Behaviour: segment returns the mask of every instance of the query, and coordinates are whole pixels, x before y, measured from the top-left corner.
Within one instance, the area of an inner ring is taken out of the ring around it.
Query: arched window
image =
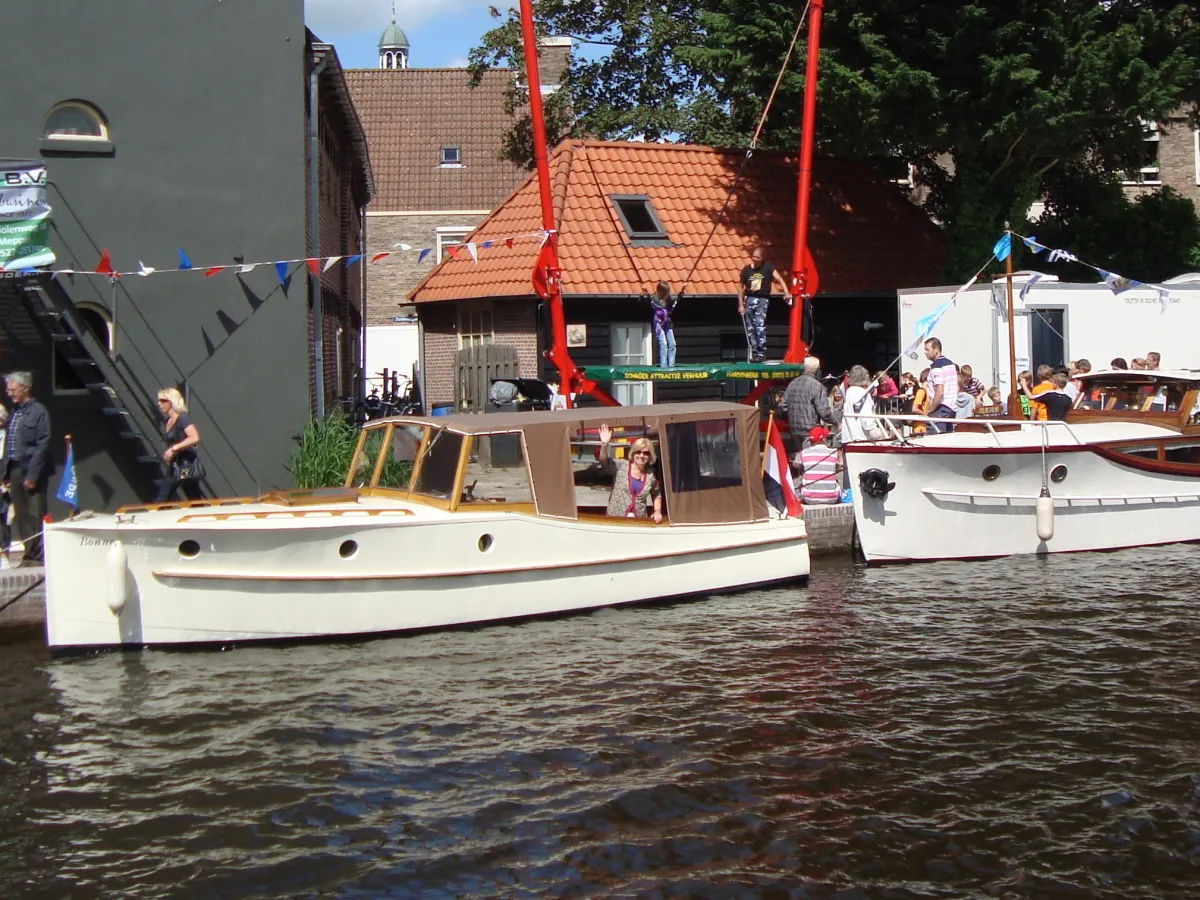
[[[111,317],[107,309],[99,305],[86,302],[76,303],[76,308],[88,329],[96,339],[111,354],[113,347],[113,325]]]
[[[59,104],[53,108],[47,117],[42,137],[46,139],[80,141],[109,141],[108,128],[103,116],[96,108],[82,101],[68,101]]]

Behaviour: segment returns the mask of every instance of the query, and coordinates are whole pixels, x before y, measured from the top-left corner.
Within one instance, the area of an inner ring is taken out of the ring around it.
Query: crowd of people
[[[953,421],[979,416],[1051,421],[1064,420],[1081,389],[1081,377],[1093,371],[1090,361],[1082,358],[1061,366],[1039,365],[1035,371],[1020,371],[1017,390],[1020,410],[1009,416],[1008,399],[999,386],[986,387],[969,364],[958,366],[944,354],[941,340],[932,336],[924,342],[924,355],[929,365],[917,376],[903,372],[897,382],[887,370],[871,374],[864,366],[854,365],[839,378],[822,378],[818,357],[805,358],[803,374],[790,382],[780,401],[780,413],[787,419],[793,441],[792,467],[800,476],[803,503],[838,502],[838,446],[849,442],[885,439],[903,428],[916,435],[954,430]],[[1124,358],[1114,358],[1108,367],[1114,370],[1151,371],[1159,369],[1162,355],[1153,351],[1128,363]],[[942,421],[918,421],[888,426],[879,416],[891,414],[919,416]]]

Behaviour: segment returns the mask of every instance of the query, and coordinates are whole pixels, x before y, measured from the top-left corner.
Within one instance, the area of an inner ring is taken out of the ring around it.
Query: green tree
[[[1144,126],[1197,99],[1200,26],[1192,6],[1151,0],[829,0],[823,32],[817,135],[821,151],[856,158],[893,158],[913,163],[930,193],[926,204],[949,236],[948,276],[964,277],[982,263],[1006,220],[1020,226],[1032,201],[1043,195],[1054,205],[1055,173],[1066,167],[1088,175],[1100,191],[1139,164]],[[602,0],[588,4],[567,0],[541,0],[537,7],[539,31],[582,39],[584,52],[573,60],[568,79],[575,134],[607,137],[679,138],[714,144],[745,144],[757,121],[802,11],[795,4],[763,0]],[[795,148],[803,90],[803,35],[768,119],[764,145]],[[471,56],[476,68],[521,60],[515,19],[497,14],[497,24]],[[508,149],[521,157],[519,142]]]

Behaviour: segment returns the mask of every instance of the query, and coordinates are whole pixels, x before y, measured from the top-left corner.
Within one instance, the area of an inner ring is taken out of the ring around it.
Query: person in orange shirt
[[[1031,408],[1031,418],[1036,421],[1048,421],[1048,411],[1046,405],[1037,401],[1038,395],[1055,389],[1055,385],[1052,380],[1053,368],[1044,364],[1037,367],[1037,384],[1030,390]]]

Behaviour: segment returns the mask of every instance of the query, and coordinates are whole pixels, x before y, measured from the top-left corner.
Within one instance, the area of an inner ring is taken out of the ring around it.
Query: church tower
[[[395,5],[393,0],[391,24],[385,29],[378,43],[380,69],[408,69],[409,43],[404,33],[396,24]]]

